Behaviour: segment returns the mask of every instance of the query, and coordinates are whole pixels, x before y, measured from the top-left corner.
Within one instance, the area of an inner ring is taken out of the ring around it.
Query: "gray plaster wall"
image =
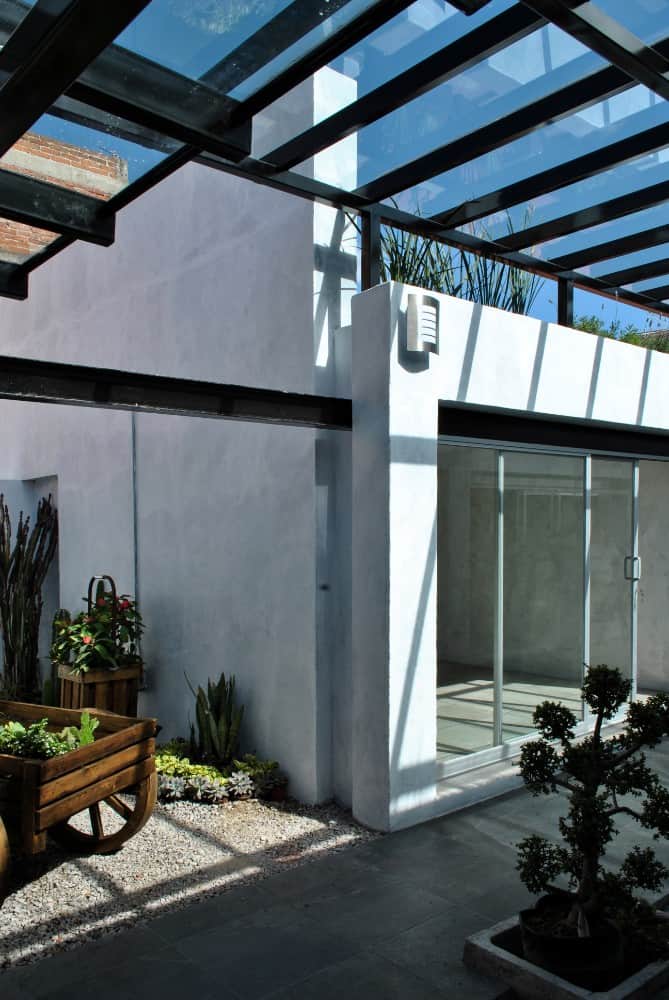
[[[0,479],[17,480],[57,475],[61,533],[58,604],[78,610],[90,574],[110,572],[122,591],[137,592],[146,624],[147,689],[140,697],[140,711],[158,716],[165,737],[186,733],[192,701],[183,673],[196,685],[224,671],[236,674],[241,698],[247,707],[243,747],[277,759],[291,778],[291,792],[307,802],[330,797],[333,783],[328,591],[316,607],[319,547],[332,545],[333,519],[319,522],[318,435],[310,430],[142,414],[135,416],[135,455],[130,413],[0,401],[3,450],[0,456]],[[346,227],[333,212],[191,163],[121,212],[113,248],[75,244],[33,274],[28,302],[0,301],[0,353],[303,392],[324,391],[334,378],[333,356],[327,353],[338,324],[346,321],[347,298],[356,287],[338,261]],[[304,106],[312,115],[319,93]],[[315,256],[315,243],[329,252]],[[338,783],[346,799],[346,779]]]

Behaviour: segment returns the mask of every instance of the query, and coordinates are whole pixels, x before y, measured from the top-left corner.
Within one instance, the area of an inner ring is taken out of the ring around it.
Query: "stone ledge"
[[[610,990],[594,992],[572,984],[566,980],[532,964],[494,943],[493,939],[518,927],[518,917],[514,916],[468,938],[465,943],[463,961],[470,968],[487,976],[500,980],[513,990],[516,995],[524,1000],[574,1000],[581,997],[590,1000],[640,1000],[651,995],[669,983],[669,961],[655,962],[629,977]]]

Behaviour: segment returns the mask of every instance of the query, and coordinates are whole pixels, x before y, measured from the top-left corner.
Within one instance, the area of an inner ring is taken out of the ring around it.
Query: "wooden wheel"
[[[8,878],[10,859],[10,850],[8,837],[4,823],[0,816],[0,907],[7,893]]]
[[[95,803],[76,817],[77,825],[73,824],[73,817],[49,828],[49,832],[60,845],[80,853],[101,854],[114,852],[143,827],[151,815],[157,799],[157,775],[155,771],[140,781],[133,791],[134,803],[128,803],[118,794],[111,795],[102,801],[123,821],[119,827],[117,819],[114,831],[105,833],[105,817],[100,803]],[[86,822],[79,821],[79,817],[87,817]]]

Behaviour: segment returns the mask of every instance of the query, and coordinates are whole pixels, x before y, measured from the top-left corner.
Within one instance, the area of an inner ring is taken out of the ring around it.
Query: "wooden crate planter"
[[[3,897],[10,857],[10,844],[22,853],[33,855],[45,850],[47,832],[64,846],[85,853],[109,853],[117,850],[146,823],[156,802],[157,778],[154,759],[156,723],[153,719],[133,719],[112,715],[92,709],[99,722],[94,743],[63,755],[40,761],[0,754],[0,902]],[[0,712],[25,724],[48,717],[50,730],[59,731],[65,726],[80,724],[81,712],[46,706],[0,701]],[[120,828],[105,832],[101,802],[106,803],[122,820]],[[71,821],[78,813],[84,813],[87,824],[74,826]],[[131,790],[132,801],[119,797],[119,793]]]
[[[138,692],[142,674],[142,664],[138,661],[135,665],[125,666],[115,671],[104,669],[91,670],[84,673],[72,673],[68,665],[58,664],[58,671],[60,694],[60,707],[70,709],[95,708],[131,717],[137,715]]]

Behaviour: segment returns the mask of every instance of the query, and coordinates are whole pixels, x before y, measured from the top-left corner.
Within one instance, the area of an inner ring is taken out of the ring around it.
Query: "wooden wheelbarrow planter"
[[[156,803],[157,783],[154,755],[157,726],[153,719],[132,719],[88,709],[100,721],[92,744],[46,760],[33,760],[0,754],[0,902],[4,898],[3,887],[6,881],[10,858],[10,843],[22,853],[33,855],[45,850],[47,832],[62,845],[81,853],[109,853],[115,851],[144,826]],[[68,725],[80,725],[81,711],[4,701],[0,701],[0,713],[26,724],[48,717],[50,730],[57,731]],[[103,801],[120,817],[121,825],[105,833]],[[72,825],[72,818],[83,811],[86,822]],[[135,801],[122,799],[118,793],[131,790]]]

